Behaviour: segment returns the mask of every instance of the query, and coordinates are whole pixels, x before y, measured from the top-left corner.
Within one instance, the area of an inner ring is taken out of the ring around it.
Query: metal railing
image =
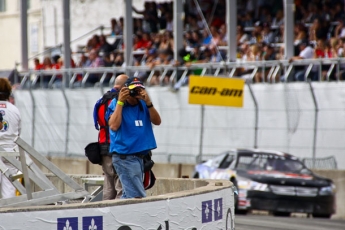
[[[243,62],[243,61],[232,62],[200,63],[187,66],[159,65],[152,68],[144,66],[110,67],[88,68],[77,68],[53,70],[32,70],[21,72],[15,79],[15,83],[19,83],[24,88],[45,88],[62,87],[62,82],[64,82],[63,86],[68,88],[111,85],[118,74],[123,73],[127,73],[134,76],[140,76],[141,74],[146,81],[147,86],[152,85],[152,79],[156,77],[159,79],[159,85],[181,86],[186,83],[189,75],[198,71],[197,75],[209,75],[216,76],[237,77],[242,78],[237,74],[241,67],[251,71],[248,81],[254,81],[255,75],[260,73],[266,75],[262,81],[267,83],[286,82],[295,80],[292,75],[294,71],[294,67],[305,67],[304,75],[307,82],[311,74],[318,74],[318,81],[329,81],[333,79],[337,81],[342,80],[341,75],[341,71],[345,65],[345,58],[333,58],[331,59],[308,59],[291,62],[284,60]]]

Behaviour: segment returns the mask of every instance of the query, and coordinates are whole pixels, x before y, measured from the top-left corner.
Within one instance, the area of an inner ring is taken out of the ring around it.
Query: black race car
[[[246,213],[251,210],[263,210],[268,211],[278,216],[289,216],[292,212],[297,213],[306,213],[311,214],[316,217],[330,218],[335,211],[335,187],[331,179],[324,178],[316,175],[310,170],[295,156],[285,153],[277,151],[270,151],[254,149],[235,149],[221,154],[201,164],[196,165],[195,170],[194,178],[217,179],[226,179],[232,181],[239,191],[235,201],[237,213]]]

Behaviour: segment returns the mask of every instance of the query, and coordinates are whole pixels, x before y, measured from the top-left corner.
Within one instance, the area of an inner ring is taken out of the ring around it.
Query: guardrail
[[[158,78],[159,85],[169,85],[178,87],[186,84],[189,75],[192,74],[217,76],[238,77],[236,73],[239,68],[244,68],[251,70],[250,74],[249,81],[253,81],[256,74],[261,71],[264,75],[268,69],[266,82],[273,83],[281,81],[287,82],[293,81],[292,76],[295,67],[300,66],[305,66],[305,80],[309,80],[310,74],[313,70],[318,72],[319,81],[323,81],[322,72],[327,65],[327,72],[324,78],[325,81],[330,81],[332,74],[336,81],[342,80],[340,77],[340,72],[345,64],[345,58],[333,58],[331,59],[308,59],[291,62],[286,60],[266,61],[257,61],[249,62],[239,60],[235,62],[198,63],[187,66],[163,65],[159,65],[152,68],[144,66],[111,67],[89,68],[77,68],[53,70],[31,70],[23,72],[19,72],[15,79],[15,83],[19,83],[22,88],[58,88],[63,86],[68,88],[98,86],[112,86],[114,80],[119,73],[126,73],[135,76],[143,77],[146,81],[147,86],[152,85],[153,78]]]

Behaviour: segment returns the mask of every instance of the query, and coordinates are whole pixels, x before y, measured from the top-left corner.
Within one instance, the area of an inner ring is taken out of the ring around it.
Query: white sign
[[[38,39],[39,28],[37,24],[38,23],[34,23],[30,25],[30,49],[31,53],[38,53],[39,48]]]
[[[33,211],[5,213],[0,213],[0,222],[1,229],[46,229],[69,230],[132,230],[195,230],[208,229],[217,230],[234,229],[234,198],[232,188],[226,188],[218,191],[192,196],[182,197],[149,202],[145,202],[134,204],[127,204],[119,205],[115,203],[108,205],[116,205],[114,206],[104,207],[104,202],[101,208],[83,208],[74,206],[74,209],[68,209]]]

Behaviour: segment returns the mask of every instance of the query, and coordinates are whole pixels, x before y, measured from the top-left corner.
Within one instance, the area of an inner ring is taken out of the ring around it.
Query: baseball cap
[[[128,87],[130,89],[138,88],[139,87],[145,89],[145,85],[144,87],[142,80],[141,82],[140,79],[136,77],[131,77],[126,81],[125,86]]]

